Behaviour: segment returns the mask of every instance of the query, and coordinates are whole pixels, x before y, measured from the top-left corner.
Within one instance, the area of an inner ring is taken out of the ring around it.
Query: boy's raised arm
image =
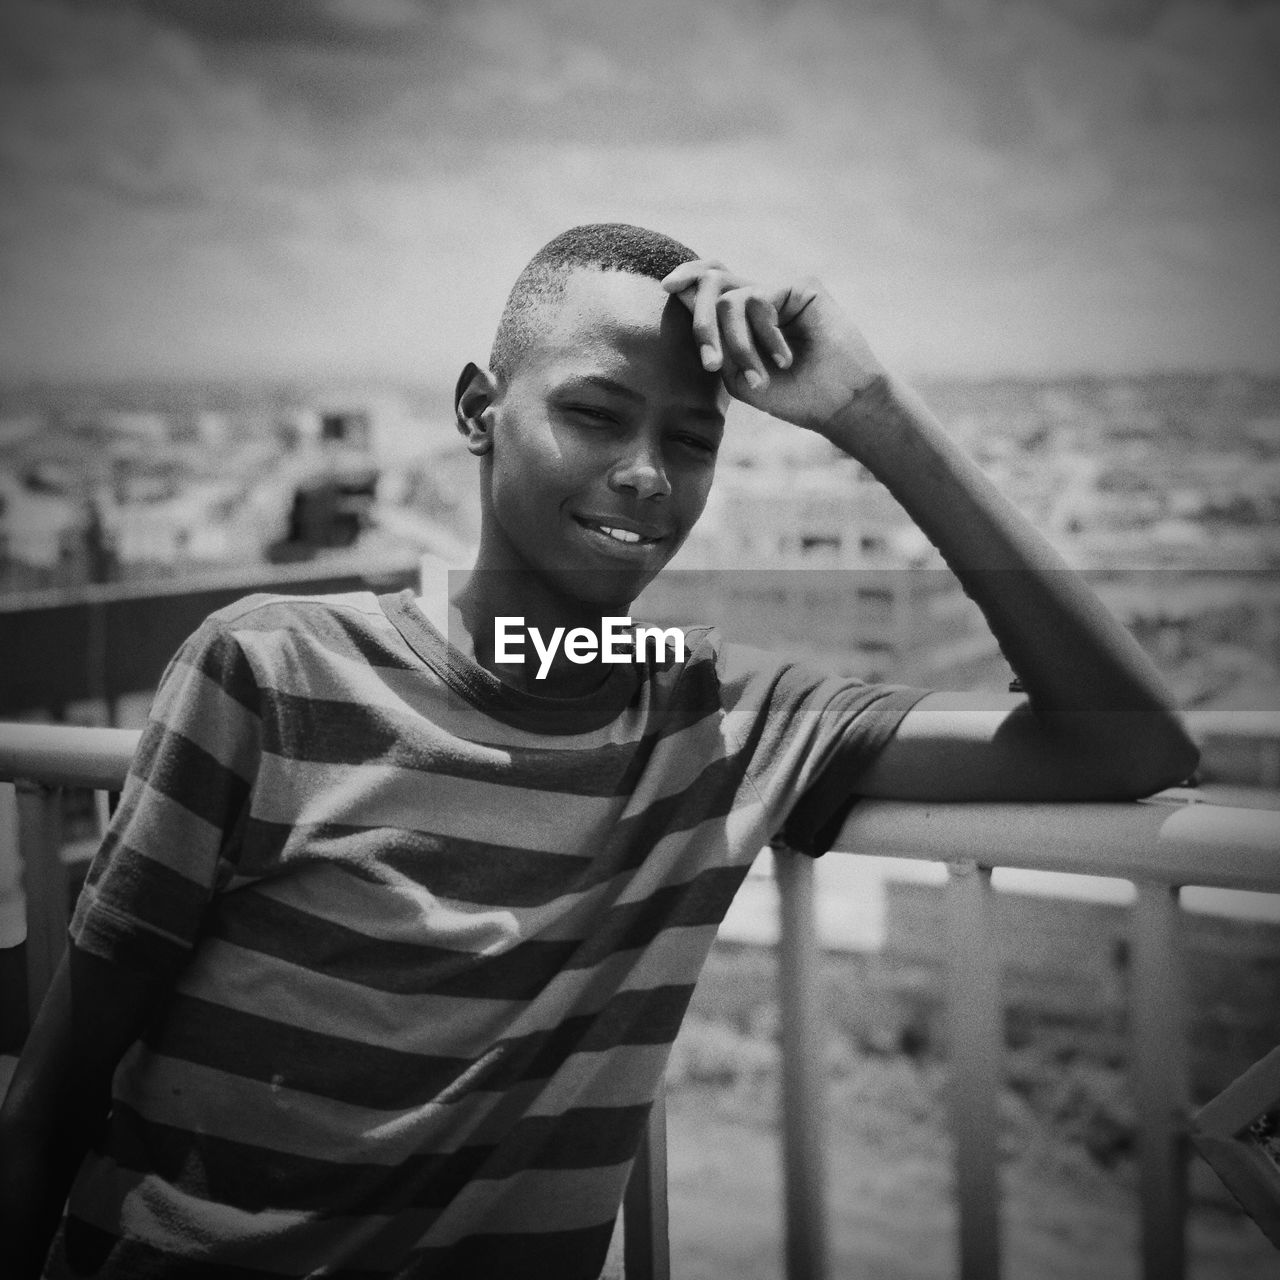
[[[933,693],[907,713],[892,740],[856,782],[859,794],[902,799],[1091,799],[1141,796],[1184,779],[1198,758],[1166,688],[1142,650],[1071,568],[956,444],[914,393],[886,373],[856,328],[821,285],[811,280],[773,288],[752,284],[713,262],[701,261],[680,266],[663,284],[689,307],[705,368],[719,370],[730,393],[765,412],[817,432],[864,464],[888,488],[939,550],[977,605],[1021,681],[1026,694]]]
[[[0,1113],[0,1233],[8,1268],[5,1274],[19,1280],[38,1276],[77,1168],[109,1114],[112,1075],[125,1050],[139,1037],[167,986],[119,967],[69,946],[27,1040]]]

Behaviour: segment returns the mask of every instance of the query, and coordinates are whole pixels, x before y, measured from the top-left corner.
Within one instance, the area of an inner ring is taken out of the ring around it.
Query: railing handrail
[[[250,562],[201,567],[158,578],[29,588],[0,592],[0,613],[20,614],[26,611],[75,604],[110,604],[148,598],[159,599],[215,589],[235,589],[247,593],[304,586],[318,578],[365,577],[375,580],[417,570],[422,555],[407,547],[401,552],[373,556],[367,551],[335,550],[310,560],[278,564]]]
[[[945,862],[963,858],[988,866],[1075,873],[1157,883],[1280,893],[1280,811],[1238,807],[1199,801],[1194,791],[1162,793],[1148,800],[1107,802],[941,802],[863,801],[850,815],[833,846],[838,849],[906,859]]]
[[[22,781],[51,786],[83,787],[98,790],[121,790],[140,735],[140,730],[24,723],[0,723],[0,781]]]
[[[1260,740],[1274,739],[1280,742],[1280,709],[1195,708],[1184,713],[1184,718],[1193,736],[1197,737],[1219,735]]]
[[[1142,802],[1017,803],[864,801],[852,812],[834,846],[838,849],[913,860],[944,861],[965,858],[990,865],[1229,889],[1280,892],[1280,811],[1201,803],[1180,803],[1167,794]],[[0,723],[0,780],[111,790],[121,789],[140,731],[46,724]]]

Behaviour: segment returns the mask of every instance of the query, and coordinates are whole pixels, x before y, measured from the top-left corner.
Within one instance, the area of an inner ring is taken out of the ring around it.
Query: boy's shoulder
[[[391,630],[381,610],[379,598],[370,590],[328,594],[296,595],[258,592],[234,601],[210,613],[181,646],[188,662],[200,666],[237,666],[243,659],[268,664],[294,660],[286,656],[323,651],[344,652],[357,659],[385,650],[392,641]]]
[[[785,648],[775,649],[747,643],[726,635],[718,625],[711,623],[675,623],[636,616],[633,621],[636,628],[654,628],[661,631],[678,630],[684,635],[684,664],[662,663],[658,669],[680,678],[682,669],[702,669],[725,690],[740,690],[745,686],[803,679],[815,685],[862,685],[864,681],[849,674],[846,663],[840,656],[793,652]]]
[[[726,634],[716,625],[681,626],[686,642],[684,663],[651,670],[651,675],[660,685],[669,681],[671,689],[697,701],[714,701],[721,711],[737,718],[794,721],[797,716],[821,716],[828,708],[859,707],[884,695],[905,690],[905,686],[870,683],[849,672],[846,663],[831,655],[799,653],[744,643]]]
[[[209,614],[204,626],[216,630],[235,630],[244,628],[303,629],[344,613],[352,618],[382,616],[377,596],[369,589],[339,593],[302,595],[258,592],[239,599]]]
[[[808,672],[814,680],[823,680],[842,673],[783,649],[774,649],[741,642],[724,634],[716,625],[685,628],[690,658],[697,656],[713,665],[720,684],[732,690],[751,683],[775,681],[789,673]]]

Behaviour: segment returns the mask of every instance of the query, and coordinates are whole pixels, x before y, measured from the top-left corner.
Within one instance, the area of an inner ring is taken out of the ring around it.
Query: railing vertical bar
[[[25,954],[29,1017],[34,1020],[53,977],[65,946],[68,921],[67,898],[67,880],[61,857],[61,789],[20,780],[16,785],[18,816],[18,844],[26,902],[27,932]]]
[[[1001,1260],[998,1146],[1003,1037],[998,942],[992,923],[991,869],[971,861],[951,862],[947,899],[950,952],[947,1017],[950,1063],[949,1099],[959,1226],[960,1272],[961,1280],[999,1280]]]
[[[1184,1280],[1186,1266],[1185,1231],[1189,1098],[1188,1052],[1183,1021],[1183,987],[1177,935],[1179,920],[1178,889],[1163,883],[1138,882],[1132,920],[1133,981],[1130,1018],[1139,1137],[1142,1273],[1146,1280]]]
[[[22,872],[18,843],[18,825],[16,793],[12,783],[0,780],[0,935],[0,1008],[0,1072],[4,1071],[4,1054],[15,1052],[20,1048],[31,1021],[26,986],[25,942],[26,930],[26,899],[22,887]],[[17,918],[21,912],[20,926]]]
[[[785,1251],[787,1280],[825,1280],[829,1273],[825,1133],[823,1098],[819,955],[815,909],[815,871],[813,858],[775,847],[774,860],[780,907],[779,981],[785,1206]]]
[[[628,1182],[623,1204],[624,1272],[626,1280],[670,1280],[667,1172],[667,1131],[665,1089],[660,1083]]]

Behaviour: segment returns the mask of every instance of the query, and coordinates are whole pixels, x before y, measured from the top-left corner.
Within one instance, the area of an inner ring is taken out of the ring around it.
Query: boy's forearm
[[[0,1114],[0,1219],[13,1276],[38,1276],[74,1174],[87,1148],[92,1125],[92,1104],[85,1094],[76,1058],[71,1016],[70,986],[65,959],[29,1035]]]
[[[64,957],[33,1025],[0,1113],[0,1234],[9,1262],[8,1276],[38,1276],[77,1170],[108,1116],[114,1067],[150,1017],[163,986],[72,949]]]
[[[0,1222],[7,1258],[7,1274],[18,1280],[39,1276],[76,1171],[88,1147],[90,1126],[76,1121],[85,1119],[84,1108],[71,1105],[74,1100],[70,1090],[54,1089],[45,1097],[27,1096],[23,1106],[6,1107],[7,1114],[0,1126]]]
[[[826,428],[827,437],[868,466],[936,546],[984,614],[1000,646],[1022,682],[1038,719],[1048,728],[1094,734],[1109,724],[1121,736],[1138,725],[1159,735],[1159,744],[1191,761],[1195,757],[1169,693],[1149,659],[1076,573],[943,429],[913,391],[885,377],[876,377]],[[1100,718],[1097,712],[1119,713]]]

